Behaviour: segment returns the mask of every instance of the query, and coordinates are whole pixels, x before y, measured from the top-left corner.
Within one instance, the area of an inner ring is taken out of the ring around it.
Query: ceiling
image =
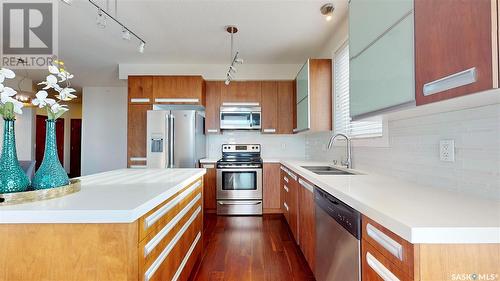
[[[327,0],[183,0],[118,0],[117,17],[127,26],[147,42],[145,52],[141,55],[137,50],[139,43],[134,37],[131,41],[126,41],[121,38],[121,28],[108,18],[106,28],[101,29],[96,26],[97,9],[85,0],[74,0],[70,6],[60,2],[59,9],[59,57],[66,62],[69,71],[75,74],[74,85],[78,87],[87,86],[109,86],[124,85],[123,81],[118,80],[118,63],[167,64],[220,64],[229,63],[230,51],[230,37],[223,27],[229,24],[235,25],[240,29],[235,38],[235,44],[246,64],[298,64],[316,53],[332,35],[337,24],[347,15],[347,0],[334,0],[335,8],[333,19],[327,22],[320,13],[319,9]],[[47,72],[30,70],[30,78],[37,80],[42,78]],[[114,14],[115,1],[109,0],[110,13]],[[106,7],[106,0],[96,0],[101,6]]]

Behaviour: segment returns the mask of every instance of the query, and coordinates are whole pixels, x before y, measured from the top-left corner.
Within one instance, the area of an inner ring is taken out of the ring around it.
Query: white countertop
[[[0,207],[0,223],[128,223],[133,222],[164,201],[187,185],[206,173],[206,169],[122,169],[103,173],[81,177],[81,191],[59,198],[31,203]]]
[[[310,165],[329,165],[328,163],[307,161],[282,161],[283,165],[304,178],[400,236],[411,243],[500,243],[500,201],[479,198],[469,195],[429,187],[411,183],[384,176],[366,174],[358,175],[347,175],[321,176],[300,167]]]

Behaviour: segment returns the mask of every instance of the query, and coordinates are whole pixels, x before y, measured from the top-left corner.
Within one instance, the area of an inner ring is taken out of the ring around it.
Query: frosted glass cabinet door
[[[296,131],[300,131],[304,130],[309,129],[309,60],[303,66],[299,72],[296,79],[296,99],[297,105],[296,103],[297,115],[297,126]]]
[[[353,118],[360,117],[376,111],[415,101],[414,64],[413,14],[411,14],[366,50],[359,56],[350,60],[350,113]]]
[[[413,9],[413,0],[351,0],[349,6],[349,41],[350,57],[353,57],[357,55],[366,47],[393,25]]]

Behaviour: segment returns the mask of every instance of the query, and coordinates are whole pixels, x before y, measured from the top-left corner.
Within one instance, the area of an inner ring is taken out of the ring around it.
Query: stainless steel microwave
[[[255,106],[244,106],[240,105],[238,106],[224,106],[220,107],[220,129],[239,130],[261,130],[261,107]]]

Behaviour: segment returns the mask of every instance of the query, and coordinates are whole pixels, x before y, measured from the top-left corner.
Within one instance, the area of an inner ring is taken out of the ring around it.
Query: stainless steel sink
[[[355,173],[354,173],[339,169],[329,166],[301,166],[301,167],[314,173],[320,175],[355,175]]]

